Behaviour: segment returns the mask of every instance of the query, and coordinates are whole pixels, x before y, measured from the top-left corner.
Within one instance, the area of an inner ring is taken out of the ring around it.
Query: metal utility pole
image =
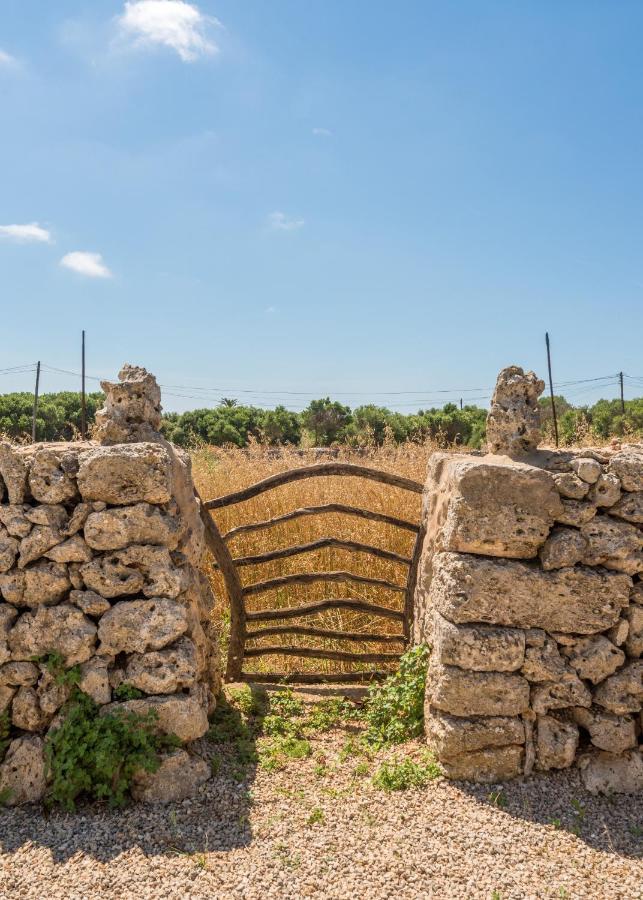
[[[553,386],[551,362],[550,342],[548,333],[546,333],[546,343],[550,392],[552,412],[556,447],[559,447],[559,438],[555,403]]]
[[[41,361],[37,361],[36,376],[32,420],[32,442],[36,442],[36,423],[38,404],[39,389],[40,369]]]
[[[621,411],[624,416],[625,413],[624,389],[624,378],[622,370],[619,374],[620,386]]]
[[[85,331],[82,329],[82,346],[81,375],[81,436],[84,441],[86,438],[87,425],[86,420],[86,399],[85,376]]]

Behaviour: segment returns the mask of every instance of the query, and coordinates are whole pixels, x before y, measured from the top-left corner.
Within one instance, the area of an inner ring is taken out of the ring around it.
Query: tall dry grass
[[[307,479],[277,488],[252,499],[212,513],[222,534],[241,524],[272,518],[300,507],[336,502],[362,507],[419,523],[421,498],[417,494],[358,478],[340,476]],[[410,557],[416,535],[389,525],[340,514],[309,516],[231,538],[228,544],[234,558],[310,542],[328,536],[374,545]],[[208,499],[240,489],[275,473],[321,461],[315,450],[284,449],[278,452],[254,443],[246,450],[204,447],[192,452],[194,479],[202,498]],[[291,573],[343,570],[405,584],[408,570],[403,564],[337,548],[327,548],[293,557],[238,569],[243,585]],[[344,583],[319,583],[276,589],[247,598],[247,608],[252,610],[295,606],[325,598],[352,597],[402,610],[404,595],[382,587]],[[435,442],[396,444],[391,442],[381,447],[369,446],[359,450],[340,448],[335,458],[397,473],[423,483],[429,456],[437,447]],[[401,632],[401,623],[350,611],[330,610],[296,623],[312,624],[329,629],[392,634]],[[244,671],[280,673],[295,671],[337,672],[374,667],[336,661],[306,660],[279,654],[245,660]],[[401,650],[401,645],[339,642],[304,636],[273,636],[252,644],[291,645],[366,652]],[[229,620],[228,598],[221,575],[210,563],[208,573],[218,602],[214,615],[224,641]]]

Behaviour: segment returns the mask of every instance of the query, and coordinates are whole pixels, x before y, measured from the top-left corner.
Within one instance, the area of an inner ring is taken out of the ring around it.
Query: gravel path
[[[166,806],[133,807],[117,814],[86,806],[73,816],[57,812],[47,816],[32,808],[0,811],[0,898],[71,899],[84,898],[242,898],[246,900],[284,898],[467,898],[503,900],[531,898],[643,898],[643,797],[593,798],[584,791],[574,770],[507,784],[494,801],[494,788],[458,785],[439,779],[420,789],[387,794],[373,787],[370,777],[379,760],[368,762],[369,774],[362,774],[364,759],[339,754],[350,735],[342,728],[314,737],[312,758],[289,761],[285,769],[271,773],[256,769],[239,785],[231,775],[235,766],[225,758],[219,773],[208,782],[199,799]],[[204,740],[199,751],[208,756],[221,749]],[[419,745],[409,744],[395,753],[417,753]]]

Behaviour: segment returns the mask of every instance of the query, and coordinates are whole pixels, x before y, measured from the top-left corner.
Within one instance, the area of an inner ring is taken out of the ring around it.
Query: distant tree
[[[66,392],[45,393],[40,396],[36,421],[36,437],[38,441],[65,441],[72,440],[80,434],[81,422],[81,396],[79,392]],[[31,438],[33,394],[25,392],[0,395],[0,433],[17,440]],[[102,405],[105,396],[101,393],[97,392],[86,395],[87,423],[91,426],[95,419],[95,413]]]
[[[342,439],[345,429],[350,423],[352,418],[350,408],[341,404],[337,401],[331,401],[329,397],[312,401],[301,415],[303,426],[312,434],[316,446],[329,446],[333,443]]]
[[[224,397],[219,401],[219,406],[229,408],[236,407],[238,404],[237,399]]]
[[[280,405],[273,410],[268,410],[264,412],[261,423],[262,438],[269,444],[276,445],[290,444],[298,445],[301,437],[301,423],[299,414],[288,411],[284,406]]]

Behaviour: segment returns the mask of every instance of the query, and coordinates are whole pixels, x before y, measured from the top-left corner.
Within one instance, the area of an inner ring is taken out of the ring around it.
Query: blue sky
[[[0,295],[2,299],[2,370],[40,359],[50,367],[78,372],[80,329],[87,329],[89,374],[112,378],[124,360],[144,365],[168,386],[163,405],[170,410],[213,404],[223,394],[264,405],[303,406],[311,396],[331,394],[353,405],[371,400],[407,411],[462,395],[484,398],[501,366],[516,363],[545,374],[544,330],[551,332],[556,382],[625,373],[643,377],[643,56],[643,3],[582,0],[443,2],[401,0],[393,6],[370,0],[131,0],[3,0],[0,16]],[[614,385],[587,383],[568,388],[570,399],[584,402],[615,393]],[[77,378],[44,369],[42,391],[77,387]],[[0,376],[0,391],[31,388],[32,372]],[[625,396],[643,392],[631,381]]]

